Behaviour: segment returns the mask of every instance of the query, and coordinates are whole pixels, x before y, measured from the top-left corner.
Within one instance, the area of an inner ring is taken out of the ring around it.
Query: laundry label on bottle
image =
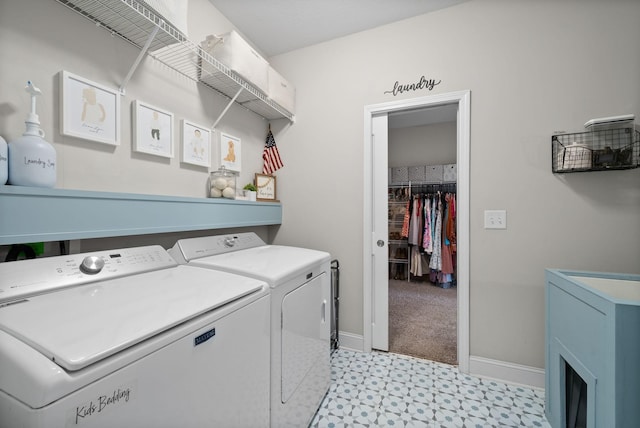
[[[27,167],[34,167],[42,169],[48,169],[55,168],[56,164],[55,161],[48,158],[44,160],[40,158],[28,158],[26,155],[24,158],[24,165]]]

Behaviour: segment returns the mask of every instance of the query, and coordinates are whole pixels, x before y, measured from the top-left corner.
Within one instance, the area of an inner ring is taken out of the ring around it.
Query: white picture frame
[[[220,164],[228,170],[240,173],[241,171],[241,139],[226,133],[222,132],[220,134]]]
[[[182,118],[181,124],[182,136],[182,162],[205,167],[211,167],[211,132],[208,128]]]
[[[134,100],[132,110],[133,150],[139,152],[169,158],[173,158],[174,154],[173,145],[173,141],[174,127],[173,122],[174,116],[172,113],[138,100]]]
[[[116,90],[63,70],[59,72],[60,84],[60,133],[64,135],[105,144],[116,146],[120,144],[121,125],[120,116],[120,93]]]

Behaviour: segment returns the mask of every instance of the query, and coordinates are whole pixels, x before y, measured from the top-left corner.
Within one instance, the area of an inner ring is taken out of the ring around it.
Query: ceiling
[[[246,37],[267,57],[273,56],[408,18],[459,4],[470,0],[240,0],[209,0],[215,6]]]

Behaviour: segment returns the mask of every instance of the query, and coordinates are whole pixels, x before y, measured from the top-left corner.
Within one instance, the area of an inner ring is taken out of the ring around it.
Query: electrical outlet
[[[484,229],[507,229],[507,223],[506,210],[484,210]]]

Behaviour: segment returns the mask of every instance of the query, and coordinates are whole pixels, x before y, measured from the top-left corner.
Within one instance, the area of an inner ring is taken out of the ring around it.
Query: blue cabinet
[[[282,208],[281,203],[149,195],[11,186],[0,186],[0,245],[22,243],[146,234],[185,231],[271,225],[281,224]]]
[[[640,275],[587,272],[547,269],[546,274],[546,383],[545,411],[548,420],[553,428],[565,427],[567,411],[566,378],[575,371],[586,385],[585,414],[588,428],[640,427]]]

